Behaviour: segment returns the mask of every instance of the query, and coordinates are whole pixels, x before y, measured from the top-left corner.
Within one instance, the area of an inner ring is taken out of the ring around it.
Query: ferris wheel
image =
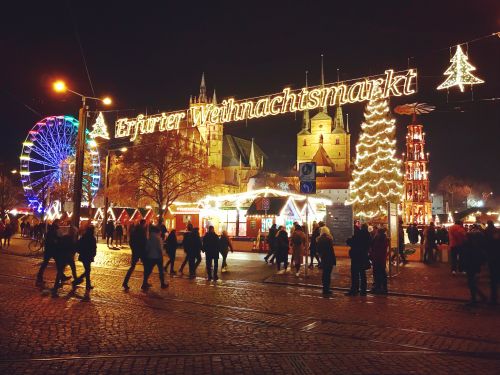
[[[65,176],[70,176],[74,171],[74,163],[76,151],[76,142],[78,130],[78,120],[70,116],[49,116],[38,122],[29,132],[23,144],[20,160],[20,170],[21,180],[26,198],[30,206],[38,212],[42,211],[43,203],[51,189],[56,183],[62,183]],[[87,131],[86,140],[86,152],[83,189],[84,204],[90,205],[89,197],[93,197],[99,188],[100,174],[100,161],[96,142],[90,139]],[[72,183],[73,178],[65,178]]]

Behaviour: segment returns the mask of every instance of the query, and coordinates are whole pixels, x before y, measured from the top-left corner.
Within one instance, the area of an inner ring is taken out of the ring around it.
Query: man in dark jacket
[[[369,262],[368,252],[370,247],[371,237],[369,233],[367,224],[363,224],[360,230],[356,231],[353,237],[347,240],[347,244],[351,247],[349,254],[351,261],[351,286],[350,291],[345,294],[348,296],[355,296],[359,294],[365,297],[367,287],[366,272]]]
[[[220,249],[219,240],[219,236],[215,232],[213,226],[209,226],[208,231],[203,238],[203,250],[206,255],[206,265],[207,277],[208,281],[212,280],[217,281],[218,277],[217,273],[218,269],[219,247]],[[212,272],[212,262],[213,264],[213,275]]]
[[[131,261],[131,265],[129,269],[126,274],[125,278],[122,285],[125,290],[129,290],[128,282],[133,272],[138,261],[142,260],[144,266],[144,256],[146,245],[147,240],[146,229],[146,221],[142,219],[138,225],[134,225],[131,229],[129,244],[131,249],[132,254]]]
[[[114,223],[110,220],[106,223],[105,228],[106,238],[107,242],[107,246],[110,247],[110,243],[112,248],[113,244],[113,240],[115,229]]]
[[[44,257],[37,275],[36,285],[42,287],[44,284],[44,273],[47,266],[51,258],[54,258],[59,246],[60,242],[60,238],[58,234],[60,220],[56,219],[53,224],[49,226],[46,236],[44,247]]]

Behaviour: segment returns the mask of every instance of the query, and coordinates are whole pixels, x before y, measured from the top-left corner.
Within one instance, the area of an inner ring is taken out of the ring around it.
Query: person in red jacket
[[[370,252],[370,257],[372,261],[373,266],[374,282],[374,287],[371,292],[379,294],[387,294],[388,291],[387,286],[387,281],[386,262],[388,254],[389,241],[386,232],[386,228],[379,228],[376,235],[373,240]]]
[[[449,228],[448,235],[449,233],[449,240],[451,263],[451,271],[454,276],[458,272],[463,272],[463,262],[461,258],[463,257],[463,247],[466,241],[466,232],[463,226],[462,221],[458,220]]]

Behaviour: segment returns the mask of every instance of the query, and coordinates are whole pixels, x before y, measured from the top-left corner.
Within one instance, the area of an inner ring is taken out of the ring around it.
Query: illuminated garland
[[[468,57],[463,52],[459,44],[457,48],[454,56],[450,60],[451,64],[445,72],[444,74],[449,76],[442,84],[437,87],[438,90],[444,89],[455,86],[459,86],[462,93],[464,90],[464,85],[472,85],[484,83],[483,80],[476,77],[470,72],[476,70],[474,66],[468,62]]]
[[[355,161],[355,169],[352,173],[353,179],[350,185],[350,198],[347,203],[353,206],[354,215],[367,219],[375,219],[385,215],[387,202],[399,203],[402,199],[403,189],[401,166],[402,161],[396,157],[395,120],[391,118],[388,101],[379,96],[368,103],[364,115],[366,120],[361,124],[362,132],[356,145],[357,155]]]

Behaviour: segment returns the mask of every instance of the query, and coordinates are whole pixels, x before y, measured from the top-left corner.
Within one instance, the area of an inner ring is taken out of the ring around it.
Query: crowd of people
[[[126,227],[125,235],[121,223],[105,225],[108,246],[120,245],[127,239],[132,252],[131,263],[122,284],[124,290],[129,290],[129,280],[139,260],[144,267],[142,290],[147,291],[151,286],[149,279],[155,266],[158,270],[161,289],[169,287],[164,274],[176,275],[175,265],[177,249],[183,247],[184,258],[177,271],[182,275],[187,265],[190,278],[195,278],[204,252],[207,281],[219,280],[219,257],[222,256],[221,272],[228,272],[227,258],[229,251],[233,252],[233,244],[226,231],[217,234],[213,226],[209,226],[205,235],[200,236],[200,231],[189,223],[179,242],[175,229],[169,230],[161,223],[157,225],[149,224],[144,220]],[[500,232],[490,220],[484,229],[479,225],[464,226],[460,220],[447,229],[438,228],[432,223],[421,229],[411,224],[406,230],[410,244],[421,244],[424,263],[429,264],[435,261],[439,245],[449,244],[451,275],[466,274],[471,296],[470,304],[477,304],[477,297],[486,302],[487,296],[477,287],[477,277],[484,265],[488,267],[491,291],[490,303],[497,304],[497,286],[500,281]],[[336,262],[336,258],[332,234],[323,222],[314,222],[309,239],[305,227],[295,222],[289,233],[284,226],[271,225],[267,238],[268,251],[264,259],[266,263],[275,264],[277,275],[285,274],[288,270],[298,276],[305,256],[310,258],[309,268],[317,267],[322,270],[323,294],[331,294],[331,274]],[[93,287],[91,280],[91,265],[96,255],[97,241],[94,227],[90,224],[79,239],[78,229],[56,219],[48,228],[45,238],[44,258],[37,276],[37,285],[44,285],[44,272],[50,260],[55,260],[57,272],[52,291],[55,296],[65,280],[73,279],[72,284],[74,288],[86,279],[86,297]],[[373,284],[369,292],[376,294],[388,294],[386,265],[389,255],[389,240],[384,226],[361,224],[357,221],[354,226],[354,235],[348,239],[351,277],[351,286],[346,296],[366,295],[368,291],[366,271],[373,269]],[[403,263],[407,262],[405,255],[404,229],[400,224],[398,237],[399,253]],[[77,253],[85,271],[81,276],[76,275],[75,257]],[[4,234],[8,227],[0,221],[0,233]],[[72,276],[66,276],[64,272],[68,265]],[[167,263],[163,264],[163,252],[167,255]]]

